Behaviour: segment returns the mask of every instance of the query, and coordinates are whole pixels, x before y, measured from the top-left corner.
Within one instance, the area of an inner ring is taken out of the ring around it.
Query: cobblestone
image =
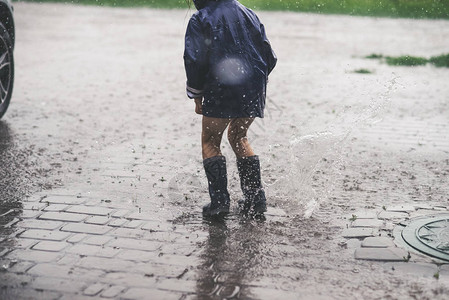
[[[53,212],[62,212],[66,210],[69,206],[70,205],[62,204],[50,204],[44,209],[43,209],[44,211]]]
[[[187,265],[169,265],[159,264],[157,260],[153,260],[151,264],[147,263],[136,263],[135,268],[134,266],[134,271],[152,276],[159,276],[169,278],[178,278],[181,274],[185,274],[185,270],[188,269],[190,274],[196,271],[189,271],[192,269],[187,268]]]
[[[83,267],[103,270],[109,272],[117,272],[125,270],[131,270],[135,267],[135,263],[128,261],[108,258],[96,257],[85,257],[80,260],[79,266]]]
[[[149,298],[155,299],[174,300],[178,300],[181,298],[182,294],[177,294],[173,292],[163,291],[154,289],[140,288],[132,288],[122,295],[123,300],[124,299],[151,299]]]
[[[343,231],[342,236],[346,238],[362,238],[372,236],[376,235],[375,234],[375,230],[371,228],[348,228]]]
[[[357,217],[357,219],[377,219],[377,213],[374,211],[359,211],[355,212],[350,216],[348,216],[348,219],[352,218],[352,215],[353,215]]]
[[[45,240],[60,241],[64,240],[71,235],[68,233],[57,231],[42,230],[36,229],[30,229],[23,232],[20,236],[21,238],[25,238],[41,240]]]
[[[120,227],[124,225],[124,224],[128,222],[126,219],[115,219],[111,221],[108,225],[114,227]]]
[[[59,299],[57,300],[105,300],[99,296],[90,296],[78,294],[74,294],[64,293],[64,295]]]
[[[122,286],[115,285],[105,289],[101,294],[101,297],[108,298],[115,298],[126,289],[124,288],[126,287]]]
[[[165,231],[163,232],[169,231],[173,231],[173,225],[168,223],[154,222],[150,222],[152,221],[148,222],[144,225],[142,227],[143,230],[156,231]]]
[[[140,212],[136,212],[132,213],[126,217],[127,219],[136,220],[153,221],[154,221],[154,214],[147,213],[143,212],[139,213]]]
[[[383,211],[379,213],[378,218],[382,220],[401,219],[399,220],[405,219],[409,216],[407,213],[401,212],[385,211]]]
[[[369,237],[365,239],[364,239],[361,246],[363,247],[376,248],[381,248],[394,247],[394,244],[391,238],[383,237]]]
[[[386,211],[389,212],[405,212],[403,213],[411,212],[415,211],[415,207],[412,205],[405,204],[403,205],[399,205],[391,206],[387,207]]]
[[[108,286],[104,284],[100,284],[98,283],[96,284],[91,285],[84,290],[83,294],[89,296],[94,296],[98,294],[102,291]]]
[[[158,252],[153,252],[137,250],[124,250],[118,254],[117,258],[139,262],[148,262],[152,260],[154,260],[158,258]]]
[[[393,248],[362,248],[356,249],[355,254],[355,258],[359,260],[387,261],[405,261],[408,256],[408,252],[402,249],[398,248]]]
[[[129,238],[141,239],[146,237],[147,233],[147,231],[139,230],[134,230],[127,228],[116,228],[111,234],[118,237]]]
[[[127,228],[134,229],[141,226],[143,223],[142,221],[138,220],[132,220],[125,225],[122,227]]]
[[[73,206],[66,210],[68,212],[80,214],[94,215],[101,216],[107,216],[111,215],[114,211],[114,210],[107,208],[95,206],[80,206],[76,205],[78,206]]]
[[[23,203],[22,204],[22,209],[27,210],[41,210],[47,206],[48,205],[44,203],[34,202],[25,202]]]
[[[76,196],[67,196],[51,195],[41,200],[41,202],[53,204],[67,204],[78,205],[83,203],[88,199],[82,198],[80,198]]]
[[[35,218],[42,214],[42,212],[41,211],[29,210],[25,210],[21,213],[20,217],[23,219],[30,219]]]
[[[101,216],[95,216],[88,218],[85,222],[86,224],[101,225],[106,225],[110,220],[110,218]]]
[[[64,223],[56,221],[45,221],[36,219],[34,220],[27,220],[26,222],[22,222],[18,224],[19,226],[24,228],[39,229],[50,230],[54,230],[62,226]]]
[[[38,264],[30,269],[28,273],[33,275],[49,277],[71,279],[69,278],[86,281],[95,280],[104,275],[102,271],[97,270],[85,269],[74,266],[67,265],[53,264],[46,263],[42,264]]]
[[[44,241],[43,241],[41,241],[32,247],[33,250],[39,250],[44,251],[57,252],[61,251],[66,248],[69,244],[65,242]]]
[[[82,290],[84,290],[87,285],[88,284],[82,281],[85,278],[78,278],[77,280],[69,279],[63,279],[45,276],[41,276],[36,278],[32,283],[31,287],[35,289],[39,289],[49,291],[57,291],[67,293],[76,293]]]
[[[43,262],[49,262],[54,261],[58,258],[62,256],[60,253],[52,252],[37,251],[31,250],[15,250],[11,252],[5,257],[15,260],[29,261],[36,262],[36,263]]]
[[[117,218],[122,218],[128,215],[129,213],[130,215],[130,211],[128,210],[118,210],[112,214],[112,217]]]
[[[123,238],[117,238],[109,243],[108,245],[112,247],[115,247],[125,249],[141,250],[146,251],[154,251],[160,248],[162,246],[159,242],[143,240],[139,240]]]
[[[66,250],[67,253],[77,254],[83,256],[89,256],[110,257],[114,257],[120,251],[119,249],[115,249],[111,247],[104,247],[92,245],[78,244],[77,244]]]
[[[84,220],[89,216],[86,215],[69,213],[61,212],[45,212],[38,218],[45,220],[51,220],[67,222],[80,222]]]
[[[413,207],[417,210],[431,210],[429,211],[433,210],[433,206],[429,204],[425,203],[416,203],[418,204],[414,204]]]
[[[355,238],[352,238],[346,241],[346,247],[349,249],[355,249],[360,247],[361,246],[361,242],[360,240]]]
[[[80,259],[80,255],[66,253],[63,257],[58,260],[57,259],[57,264],[64,265],[77,265]]]
[[[138,274],[126,272],[124,273],[122,269],[121,272],[115,272],[106,274],[105,278],[104,278],[106,282],[113,282],[119,285],[123,285],[129,287],[145,287],[154,288],[156,285],[156,279],[150,274]]]
[[[84,242],[85,244],[102,246],[104,245],[113,239],[113,237],[109,236],[89,236]]]
[[[38,242],[38,240],[28,239],[19,239],[14,246],[18,249],[25,249],[30,247]]]
[[[75,234],[66,240],[68,241],[66,242],[74,243],[78,243],[85,239],[88,235],[86,234]]]
[[[383,225],[385,223],[381,220],[373,219],[357,219],[350,225],[353,227],[370,227],[374,228],[375,227],[379,227]]]
[[[13,273],[23,274],[36,264],[34,262],[24,261],[19,261],[12,264],[12,265],[8,270]]]
[[[165,243],[165,242],[178,244],[182,245],[194,243],[206,241],[207,237],[199,235],[195,234],[197,233],[192,233],[188,235],[183,235],[173,232],[149,231],[145,231],[149,233],[145,235],[148,240],[157,241],[161,243]]]
[[[62,231],[78,233],[94,234],[99,235],[105,234],[111,230],[111,228],[106,226],[93,225],[87,224],[69,224],[62,227],[61,230]]]

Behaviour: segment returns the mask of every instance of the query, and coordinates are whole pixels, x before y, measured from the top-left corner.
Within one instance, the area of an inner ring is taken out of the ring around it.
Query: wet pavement
[[[237,215],[236,204],[241,194],[230,147],[225,142],[223,151],[227,158],[233,213],[223,222],[208,222],[201,218],[201,206],[208,198],[199,150],[200,119],[193,114],[193,104],[185,99],[182,60],[183,35],[189,15],[184,11],[83,7],[67,5],[16,3],[17,42],[16,51],[16,87],[10,109],[0,124],[0,226],[0,299],[445,299],[449,291],[449,263],[416,252],[401,241],[397,234],[413,217],[449,213],[449,139],[447,70],[430,67],[395,68],[361,58],[377,51],[390,55],[407,52],[426,56],[448,50],[449,31],[446,21],[398,20],[283,13],[261,13],[280,59],[271,81],[266,119],[253,125],[251,136],[262,160],[263,174],[270,202],[265,221],[247,220]],[[375,74],[363,75],[351,72],[360,66],[376,69]],[[322,56],[330,58],[324,65]]]

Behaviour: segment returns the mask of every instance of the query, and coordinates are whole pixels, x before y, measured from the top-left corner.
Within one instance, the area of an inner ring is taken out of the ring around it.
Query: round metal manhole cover
[[[410,221],[410,222],[402,231],[402,238],[408,245],[425,254],[443,260],[449,261],[449,214],[442,215],[436,215],[418,218]]]

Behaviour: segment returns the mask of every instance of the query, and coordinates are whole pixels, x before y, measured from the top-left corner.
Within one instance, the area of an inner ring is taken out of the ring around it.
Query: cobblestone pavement
[[[226,221],[209,223],[201,218],[200,208],[208,199],[199,151],[200,119],[193,114],[193,103],[185,100],[182,61],[183,36],[189,13],[184,11],[105,8],[50,4],[16,3],[17,44],[16,49],[16,86],[10,110],[0,124],[1,201],[0,220],[0,299],[392,299],[446,299],[449,292],[449,263],[420,254],[404,245],[397,234],[412,217],[448,213],[449,199],[448,70],[431,67],[397,68],[362,58],[374,52],[389,55],[414,54],[428,57],[448,50],[449,28],[447,21],[381,19],[284,13],[260,13],[280,61],[271,78],[266,119],[255,121],[250,138],[262,159],[263,175],[270,201],[266,222],[242,219],[235,210]],[[234,210],[241,193],[230,147],[225,143],[222,151],[228,158],[229,185]],[[363,75],[352,72],[360,67],[374,69],[374,74]]]

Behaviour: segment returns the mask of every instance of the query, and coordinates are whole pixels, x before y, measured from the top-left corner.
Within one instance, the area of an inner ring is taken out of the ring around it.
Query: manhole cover
[[[412,220],[410,222],[402,231],[402,238],[406,243],[415,249],[427,255],[444,260],[449,261],[449,214],[442,215],[435,215]]]

